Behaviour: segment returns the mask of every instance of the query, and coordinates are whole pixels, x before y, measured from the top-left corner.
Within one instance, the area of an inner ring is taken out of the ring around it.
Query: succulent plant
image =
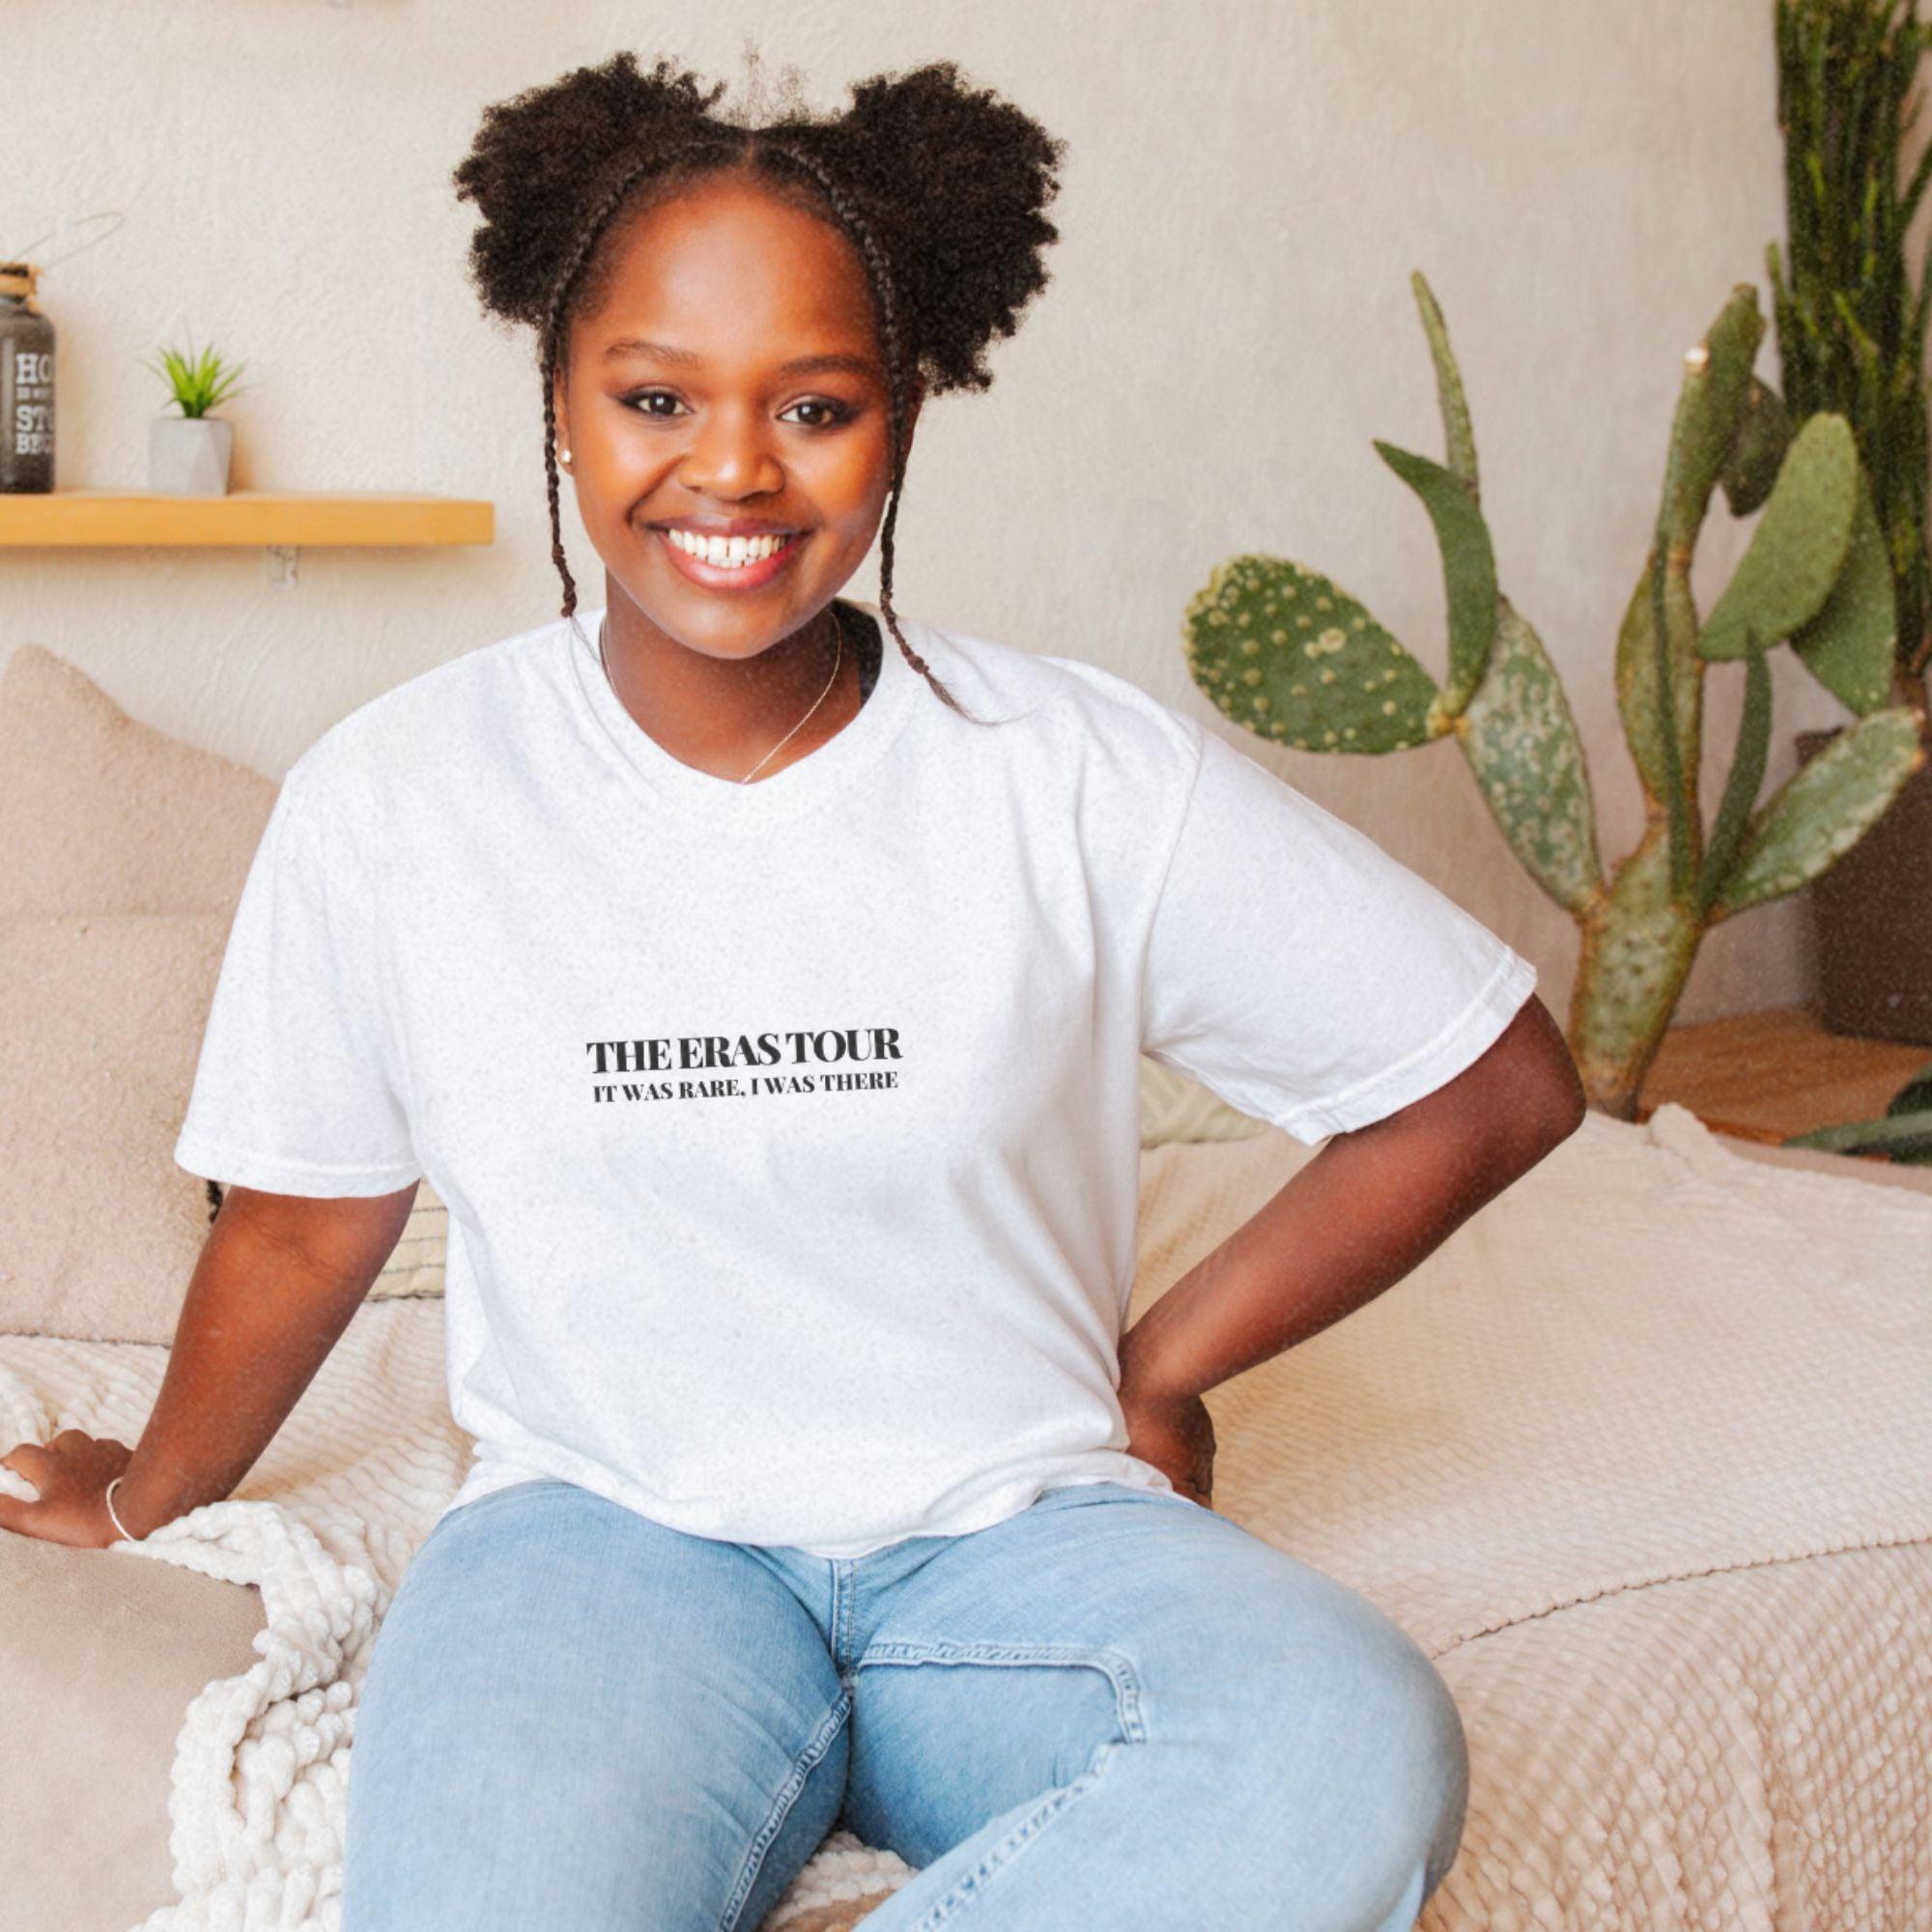
[[[1753,286],[1741,283],[1685,362],[1653,545],[1621,620],[1615,655],[1616,701],[1647,810],[1638,844],[1605,876],[1583,749],[1562,684],[1532,626],[1501,591],[1481,497],[1471,415],[1439,307],[1419,271],[1410,280],[1434,358],[1446,445],[1443,463],[1378,440],[1377,450],[1428,512],[1440,549],[1447,604],[1447,677],[1439,683],[1359,602],[1326,576],[1281,556],[1243,554],[1222,562],[1186,607],[1182,636],[1193,681],[1227,717],[1261,736],[1309,752],[1386,753],[1455,735],[1494,822],[1537,885],[1578,923],[1582,944],[1567,1034],[1592,1106],[1628,1120],[1705,932],[1735,914],[1804,888],[1859,841],[1927,755],[1918,708],[1889,704],[1894,646],[1894,590],[1869,488],[1846,419],[1822,412],[1792,432],[1778,397],[1751,372],[1765,327]],[[1766,653],[1783,641],[1857,719],[1760,805],[1773,705]],[[1697,796],[1705,671],[1712,663],[1744,663],[1747,683],[1736,751],[1716,816],[1707,831]],[[1762,512],[1730,582],[1701,621],[1690,586],[1691,559],[1714,490],[1720,486],[1735,516]]]
[[[239,375],[245,364],[229,364],[211,347],[198,352],[167,347],[160,352],[159,359],[147,365],[164,380],[184,418],[205,417],[236,391]]]

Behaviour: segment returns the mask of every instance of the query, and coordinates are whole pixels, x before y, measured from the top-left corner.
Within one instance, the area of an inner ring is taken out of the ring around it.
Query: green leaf
[[[1886,543],[1877,517],[1869,477],[1861,464],[1857,473],[1857,504],[1846,557],[1831,595],[1816,615],[1791,635],[1791,645],[1811,674],[1854,713],[1862,717],[1883,705],[1889,697],[1896,634],[1896,590]]]
[[[1461,743],[1485,802],[1515,854],[1547,895],[1573,914],[1581,914],[1604,888],[1595,833],[1594,807],[1581,741],[1561,682],[1533,628],[1502,596],[1487,673],[1464,710]]]
[[[1706,661],[1726,661],[1742,656],[1750,638],[1766,648],[1784,639],[1822,610],[1844,565],[1857,506],[1859,467],[1854,434],[1844,416],[1823,412],[1808,418],[1791,445],[1743,559],[1697,637],[1695,650]]]
[[[1437,687],[1426,669],[1353,598],[1324,576],[1285,558],[1244,554],[1222,562],[1185,607],[1182,637],[1190,674],[1205,696],[1235,723],[1277,742],[1312,752],[1379,753],[1418,746],[1454,728],[1437,704]]]
[[[1785,409],[1778,394],[1753,376],[1738,433],[1726,457],[1720,479],[1731,513],[1740,518],[1753,513],[1762,506],[1773,488],[1790,441],[1791,433]]]
[[[1918,737],[1918,713],[1907,705],[1870,713],[1839,732],[1824,750],[1799,768],[1750,820],[1742,855],[1709,903],[1718,919],[1799,890],[1830,868],[1882,816],[1904,782],[1928,755]]]
[[[1661,564],[1650,573],[1650,615],[1654,641],[1653,675],[1655,704],[1663,725],[1661,735],[1664,776],[1663,793],[1667,809],[1669,897],[1682,905],[1700,890],[1690,841],[1690,813],[1697,797],[1697,774],[1694,767],[1686,775],[1676,714],[1667,583],[1681,574]],[[1660,526],[1655,554],[1660,560],[1668,556],[1665,530]],[[1686,796],[1687,776],[1691,792],[1689,803]]]
[[[1680,571],[1661,573],[1649,559],[1629,599],[1618,632],[1615,671],[1619,711],[1629,749],[1648,793],[1660,803],[1667,795],[1670,768],[1665,747],[1666,714],[1660,706],[1658,685],[1658,650],[1654,593],[1661,576],[1668,611],[1672,656],[1681,664],[1689,658],[1698,620],[1687,575]],[[1681,737],[1692,730],[1698,672],[1678,676],[1676,727]]]
[[[1700,896],[1700,914],[1706,914],[1731,866],[1764,776],[1773,721],[1773,686],[1764,649],[1751,647],[1747,656],[1747,687],[1740,717],[1738,742],[1706,854]]]
[[[1469,485],[1446,467],[1377,439],[1374,446],[1386,463],[1418,496],[1434,524],[1442,559],[1449,632],[1449,675],[1443,690],[1442,708],[1451,716],[1458,714],[1482,680],[1497,620],[1497,582],[1493,552],[1486,522]]]
[[[1446,468],[1464,483],[1473,497],[1480,498],[1477,460],[1471,418],[1460,372],[1450,345],[1445,322],[1429,283],[1417,270],[1410,278],[1429,342],[1436,375],[1439,407],[1444,425]]]
[[[1866,1122],[1836,1123],[1786,1138],[1780,1145],[1854,1154],[1868,1151],[1886,1151],[1892,1160],[1911,1165],[1932,1164],[1932,1107]]]

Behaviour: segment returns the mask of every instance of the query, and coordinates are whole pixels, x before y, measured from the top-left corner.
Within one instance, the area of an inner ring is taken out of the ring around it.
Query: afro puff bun
[[[712,110],[723,91],[663,58],[647,72],[627,50],[486,107],[469,153],[453,172],[458,198],[473,202],[483,218],[469,244],[469,276],[486,313],[541,330],[561,327],[553,307],[634,186],[647,192],[654,173],[751,164],[796,189],[800,172],[772,153],[781,143],[814,158],[861,213],[879,247],[907,363],[932,392],[989,387],[985,350],[1015,331],[1021,311],[1049,279],[1040,255],[1059,236],[1043,211],[1056,193],[1064,145],[1016,106],[963,81],[954,63],[943,61],[857,82],[845,112],[825,119],[795,111],[754,128]]]
[[[560,274],[617,160],[654,148],[668,151],[707,132],[707,111],[724,84],[704,92],[696,78],[662,59],[650,74],[641,74],[628,51],[598,67],[583,67],[485,108],[469,152],[452,174],[458,199],[473,202],[483,217],[469,243],[469,276],[486,312],[514,323],[542,327]]]

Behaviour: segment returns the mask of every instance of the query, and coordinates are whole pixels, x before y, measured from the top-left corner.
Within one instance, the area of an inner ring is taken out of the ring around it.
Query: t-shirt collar
[[[881,636],[881,665],[873,690],[854,719],[827,742],[771,775],[746,782],[710,774],[672,756],[632,718],[611,687],[598,656],[598,635],[609,607],[582,610],[560,621],[574,675],[571,682],[592,716],[595,735],[625,770],[636,778],[658,803],[719,822],[753,823],[791,815],[841,790],[872,765],[902,725],[922,679],[908,663],[874,603],[849,598],[843,601],[874,617]],[[928,657],[930,634],[917,619],[897,618],[913,649]]]

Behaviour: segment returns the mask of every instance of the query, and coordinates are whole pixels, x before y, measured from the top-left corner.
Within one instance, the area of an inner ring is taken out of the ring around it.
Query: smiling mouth
[[[763,536],[709,538],[681,528],[656,526],[668,544],[682,554],[713,569],[746,568],[759,564],[796,545],[804,533],[796,531]]]

